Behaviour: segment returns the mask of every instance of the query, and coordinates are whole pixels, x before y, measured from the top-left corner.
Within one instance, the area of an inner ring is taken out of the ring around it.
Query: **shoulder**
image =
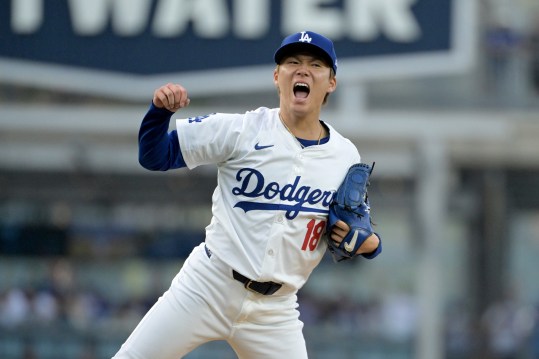
[[[259,108],[249,111],[248,110],[245,114],[245,118],[248,119],[264,120],[268,120],[268,121],[274,118],[277,114],[278,109],[272,108],[263,107],[259,107]]]
[[[338,153],[343,154],[349,154],[351,162],[356,163],[360,161],[360,155],[358,150],[355,144],[349,139],[345,137],[340,133],[336,129],[326,122],[323,123],[329,128],[330,132],[330,142],[334,147]]]
[[[261,107],[256,109],[247,111],[243,113],[217,113],[216,116],[223,122],[220,126],[226,127],[228,131],[237,132],[238,136],[238,140],[249,139],[257,135],[262,132],[271,131],[271,129],[275,127],[275,118],[277,118],[277,113],[274,109],[270,109],[265,107]]]
[[[207,116],[209,116],[227,120],[236,121],[254,121],[268,119],[268,120],[272,118],[276,115],[276,109],[272,109],[264,107],[260,107],[253,110],[249,110],[243,113],[215,113]]]
[[[245,112],[243,115],[244,126],[250,128],[260,130],[268,129],[274,127],[276,121],[275,120],[278,116],[278,109],[274,109],[265,107],[260,107],[250,111]]]

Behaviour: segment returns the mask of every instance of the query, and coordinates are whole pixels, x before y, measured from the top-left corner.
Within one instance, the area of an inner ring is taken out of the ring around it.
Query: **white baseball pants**
[[[213,254],[208,258],[203,243],[194,249],[173,281],[170,287],[143,318],[113,359],[177,359],[187,354],[202,344],[215,340],[226,340],[241,359],[284,358],[302,359],[307,357],[306,347],[302,331],[303,324],[300,320],[296,295],[265,296],[246,290],[242,284],[232,278],[232,269]]]

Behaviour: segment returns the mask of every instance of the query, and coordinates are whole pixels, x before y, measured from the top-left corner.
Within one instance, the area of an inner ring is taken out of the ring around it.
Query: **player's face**
[[[336,87],[336,79],[331,73],[330,67],[320,58],[307,53],[300,53],[291,55],[284,58],[280,64],[275,70],[274,75],[274,81],[279,91],[280,100],[281,106],[289,107],[297,111],[306,112],[317,110],[319,111],[323,103],[326,94],[334,91]]]

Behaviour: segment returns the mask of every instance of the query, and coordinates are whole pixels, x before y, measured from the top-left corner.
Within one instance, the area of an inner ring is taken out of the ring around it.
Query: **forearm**
[[[152,104],[142,121],[138,137],[139,145],[139,163],[146,169],[157,171],[165,171],[169,169],[185,167],[186,166],[180,151],[179,143],[176,131],[168,132],[169,122],[173,113],[163,108],[157,108]]]

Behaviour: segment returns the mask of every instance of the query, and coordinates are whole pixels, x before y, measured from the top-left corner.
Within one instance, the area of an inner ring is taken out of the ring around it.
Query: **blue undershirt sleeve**
[[[173,113],[163,108],[158,108],[152,103],[141,124],[138,137],[139,147],[139,162],[141,166],[149,170],[158,171],[166,171],[170,169],[174,169],[187,167],[182,155],[176,130],[168,132],[170,119]]]

